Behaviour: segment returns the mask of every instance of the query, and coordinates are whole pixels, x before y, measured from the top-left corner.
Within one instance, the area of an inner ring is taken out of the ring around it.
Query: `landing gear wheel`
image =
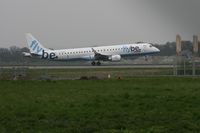
[[[92,63],[91,61],[91,65],[94,66],[97,64],[93,61]]]
[[[99,67],[101,64],[101,62],[98,61],[97,64]]]

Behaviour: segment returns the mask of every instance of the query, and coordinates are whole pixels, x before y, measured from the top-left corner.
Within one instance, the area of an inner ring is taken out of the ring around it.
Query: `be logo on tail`
[[[54,52],[49,52],[51,53],[45,52],[43,49],[42,54],[42,59],[54,59],[58,58]]]

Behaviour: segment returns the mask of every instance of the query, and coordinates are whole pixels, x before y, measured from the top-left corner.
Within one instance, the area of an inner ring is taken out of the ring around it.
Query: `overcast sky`
[[[156,43],[165,43],[168,41],[174,41],[176,34],[180,34],[185,40],[192,40],[193,33],[194,34],[200,35],[200,0],[0,0],[0,47],[8,47],[14,45],[21,47],[26,47],[25,33],[31,33],[44,45],[49,48],[65,48],[80,47],[129,43],[141,41]]]

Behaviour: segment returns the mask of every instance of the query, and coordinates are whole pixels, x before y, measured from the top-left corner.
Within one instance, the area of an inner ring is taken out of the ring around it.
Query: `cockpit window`
[[[151,45],[150,43],[149,47],[153,47],[152,43]]]

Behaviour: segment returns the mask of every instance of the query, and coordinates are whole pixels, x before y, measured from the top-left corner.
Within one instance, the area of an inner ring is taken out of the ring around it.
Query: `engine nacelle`
[[[119,55],[113,55],[109,57],[109,60],[115,62],[120,61],[121,60],[121,56]]]

